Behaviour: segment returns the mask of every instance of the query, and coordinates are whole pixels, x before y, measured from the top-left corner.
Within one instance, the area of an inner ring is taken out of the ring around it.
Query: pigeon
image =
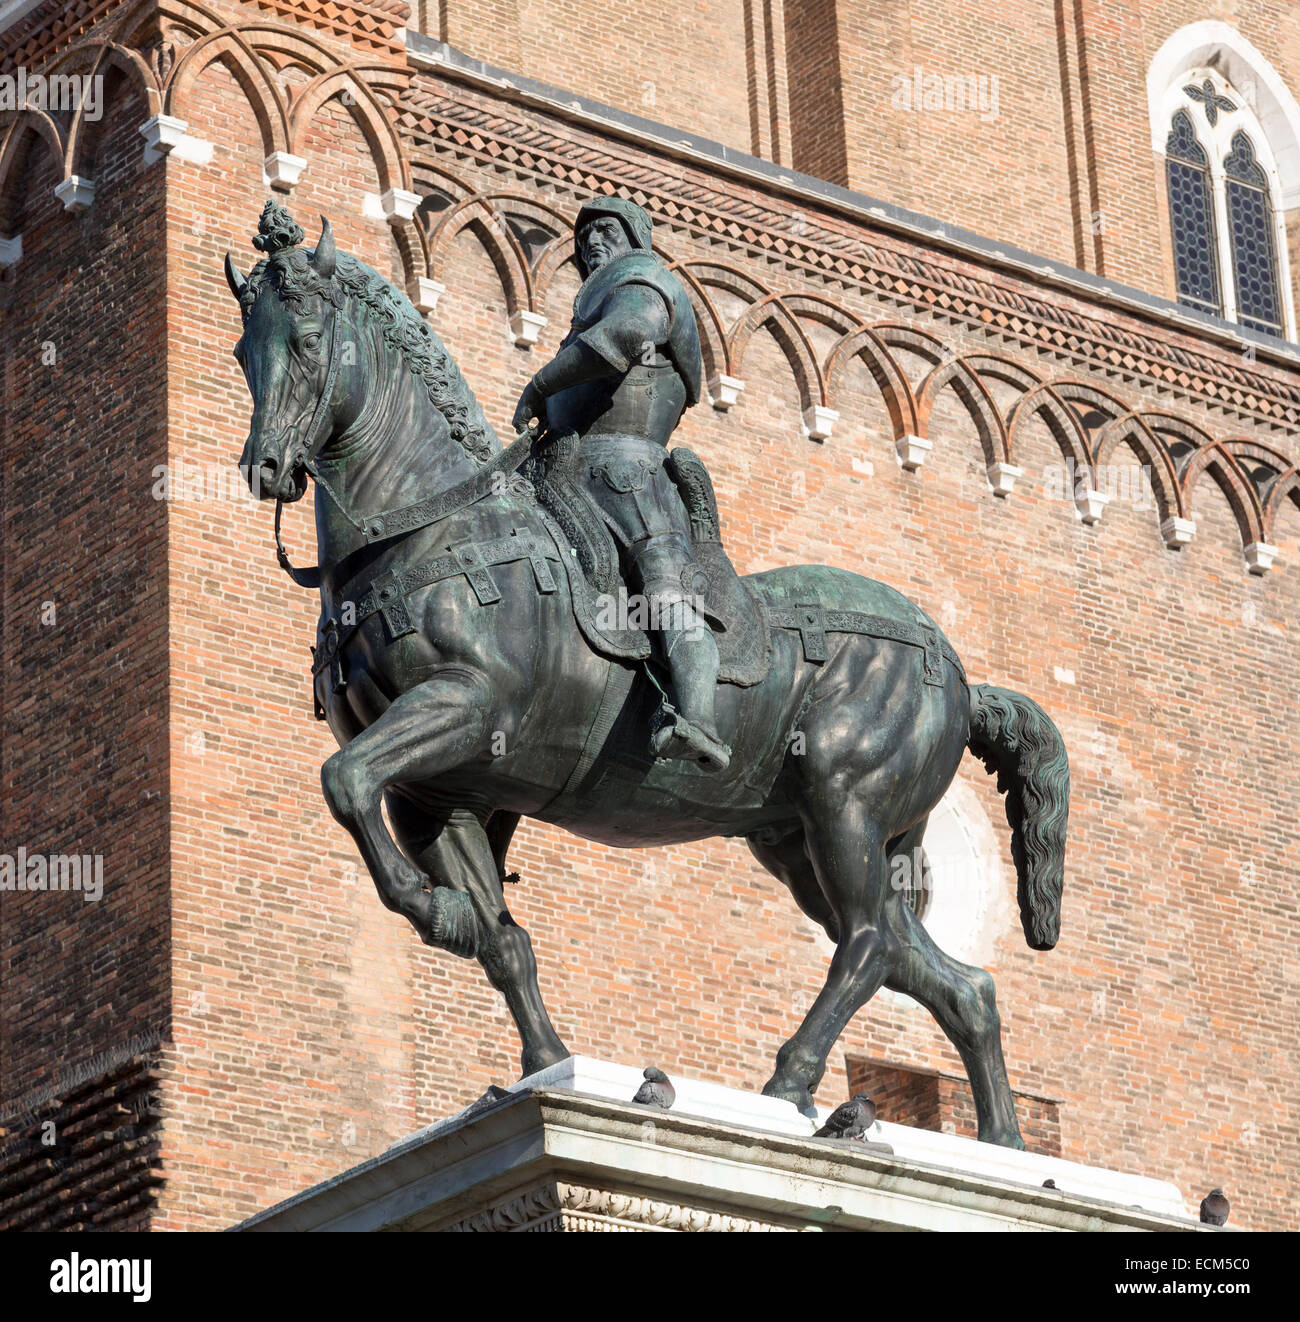
[[[1057,1186],[1054,1179],[1049,1178],[1044,1181],[1042,1187],[1048,1189],[1056,1190]]]
[[[675,1089],[665,1073],[650,1065],[643,1072],[644,1081],[633,1098],[633,1103],[665,1110],[671,1109],[676,1097]]]
[[[464,1114],[468,1116],[490,1108],[500,1102],[513,1096],[511,1092],[496,1085],[489,1085],[487,1091],[467,1107]]]
[[[1223,1226],[1227,1222],[1230,1211],[1230,1203],[1220,1188],[1213,1188],[1200,1204],[1200,1222],[1216,1226]]]
[[[858,1093],[837,1108],[814,1136],[841,1139],[865,1140],[866,1134],[876,1119],[877,1106],[866,1093]]]

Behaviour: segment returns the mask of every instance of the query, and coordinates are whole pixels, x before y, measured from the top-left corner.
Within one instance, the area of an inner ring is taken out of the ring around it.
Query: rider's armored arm
[[[600,321],[582,332],[533,378],[533,383],[544,398],[561,390],[612,375],[623,375],[637,361],[648,361],[668,336],[670,325],[668,308],[662,296],[648,285],[630,284],[616,289],[607,300]]]

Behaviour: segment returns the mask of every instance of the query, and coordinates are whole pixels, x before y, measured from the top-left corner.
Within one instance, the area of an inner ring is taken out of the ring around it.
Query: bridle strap
[[[290,467],[301,465],[323,488],[347,519],[359,532],[363,527],[351,514],[316,468],[315,461],[328,435],[321,417],[322,411],[332,399],[337,380],[339,364],[338,341],[338,324],[341,318],[341,312],[336,308],[331,322],[329,359],[324,387],[318,395],[306,433],[306,446],[300,445]],[[274,526],[277,560],[281,567],[297,585],[307,588],[319,588],[321,579],[319,565],[304,570],[293,567],[282,541],[281,528],[283,500],[277,497]]]

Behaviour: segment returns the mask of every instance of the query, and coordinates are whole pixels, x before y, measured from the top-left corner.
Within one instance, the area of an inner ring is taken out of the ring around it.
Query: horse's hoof
[[[521,1064],[522,1073],[520,1077],[521,1081],[540,1071],[569,1058],[572,1054],[561,1045],[557,1048],[524,1055]]]
[[[783,1080],[775,1076],[763,1087],[762,1094],[790,1102],[803,1114],[813,1114],[815,1108],[811,1091],[805,1086]]]
[[[1026,1145],[1020,1134],[1015,1131],[987,1135],[979,1134],[979,1141],[1016,1150],[1027,1151]]]

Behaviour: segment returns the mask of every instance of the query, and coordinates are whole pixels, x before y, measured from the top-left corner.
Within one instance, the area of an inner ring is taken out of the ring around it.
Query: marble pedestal
[[[1022,1230],[1207,1230],[1190,1214],[1177,1189],[1165,1182],[999,1148],[962,1138],[878,1122],[867,1138],[893,1147],[892,1155],[866,1145],[812,1138],[815,1123],[788,1103],[674,1075],[678,1101],[668,1113],[629,1103],[641,1080],[639,1070],[578,1056],[513,1086],[507,1095],[429,1126],[380,1155],[241,1224],[237,1230],[660,1231]]]

